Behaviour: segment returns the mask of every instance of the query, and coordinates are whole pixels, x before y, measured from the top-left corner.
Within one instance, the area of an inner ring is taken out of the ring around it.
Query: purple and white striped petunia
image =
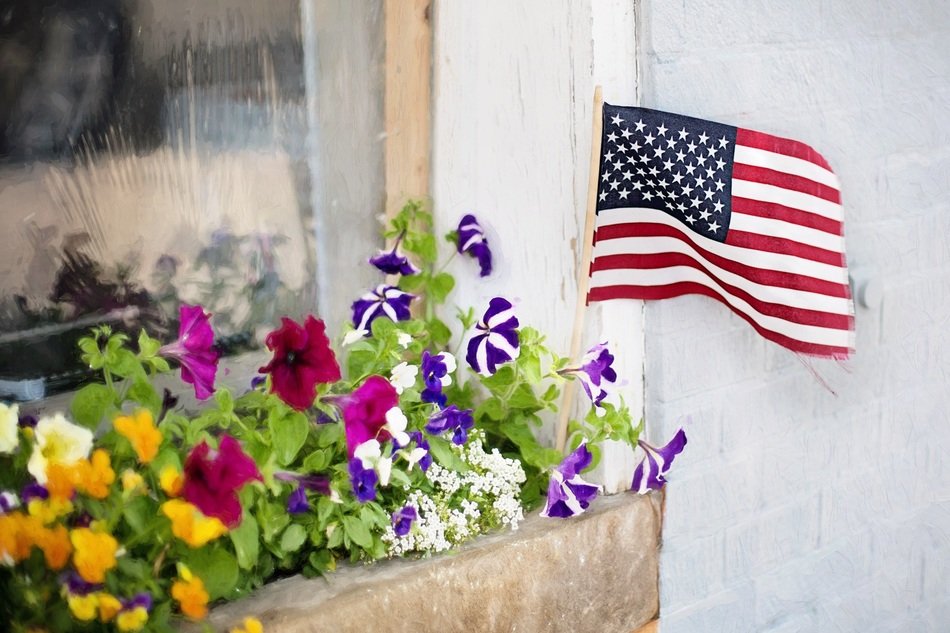
[[[476,326],[480,333],[472,337],[468,344],[466,359],[473,370],[484,376],[492,375],[497,371],[497,366],[518,358],[520,352],[517,328],[520,323],[514,314],[513,305],[507,300],[501,297],[494,297],[490,302],[488,309]]]
[[[600,490],[599,486],[584,481],[578,474],[591,464],[592,455],[584,442],[578,448],[565,458],[551,475],[548,488],[546,505],[541,514],[544,517],[568,518],[583,513],[589,506]]]
[[[490,275],[492,271],[492,255],[485,237],[484,232],[474,215],[466,214],[460,221],[458,228],[457,252],[461,254],[467,253],[478,260],[480,268],[480,276],[484,277]]]
[[[666,482],[665,476],[669,469],[676,455],[682,452],[687,442],[685,431],[681,428],[667,444],[658,449],[639,439],[638,444],[645,453],[644,457],[635,469],[630,489],[640,494],[645,494],[652,490],[660,490]]]
[[[451,385],[452,381],[451,375],[456,369],[456,362],[454,356],[448,352],[444,352],[437,354],[430,354],[427,350],[423,352],[421,362],[422,376],[425,387],[420,395],[422,401],[436,404],[440,407],[444,407],[446,403],[446,397],[443,391],[443,387]]]
[[[374,257],[370,258],[369,263],[385,274],[391,274],[412,275],[418,273],[419,269],[412,264],[405,255],[401,255],[398,251],[399,245],[405,235],[404,230],[397,239],[391,251],[379,251]]]
[[[585,391],[595,406],[599,406],[605,398],[609,395],[617,380],[617,375],[612,366],[615,357],[607,349],[606,342],[593,346],[584,356],[579,367],[560,370],[559,374],[566,374],[573,373],[580,381]]]
[[[410,531],[412,523],[419,517],[416,510],[413,506],[407,505],[402,508],[391,515],[392,524],[395,534],[400,537],[406,536]]]
[[[353,316],[353,322],[355,330],[369,333],[371,324],[378,316],[384,316],[394,321],[401,321],[410,319],[410,303],[416,296],[402,291],[394,286],[380,284],[376,289],[365,294],[352,304]]]
[[[451,405],[433,415],[428,421],[425,427],[426,432],[432,435],[441,434],[449,430],[453,431],[452,442],[457,445],[463,445],[467,440],[467,433],[474,425],[473,413],[472,409],[459,410],[456,405]]]

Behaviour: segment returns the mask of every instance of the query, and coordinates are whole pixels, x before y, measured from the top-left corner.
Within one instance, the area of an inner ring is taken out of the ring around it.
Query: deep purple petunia
[[[180,373],[183,381],[193,385],[196,398],[202,400],[208,398],[214,391],[214,383],[220,354],[212,348],[214,341],[214,334],[209,321],[211,315],[200,306],[191,306],[183,303],[180,307],[180,323],[178,340],[160,348],[157,354],[176,360],[180,365]]]
[[[444,407],[446,403],[446,397],[443,391],[443,387],[450,385],[452,381],[451,374],[456,368],[454,356],[447,352],[436,354],[430,354],[427,349],[423,354],[421,360],[421,370],[424,388],[420,395],[421,401],[436,404],[440,407]]]
[[[303,485],[299,485],[290,495],[287,502],[287,511],[291,514],[299,514],[308,512],[310,509],[310,505],[306,493],[306,489]]]
[[[364,503],[375,500],[376,496],[376,485],[378,482],[378,477],[376,471],[372,468],[365,468],[361,459],[354,458],[349,461],[349,472],[354,495],[360,503]]]
[[[540,516],[566,518],[583,513],[599,492],[600,487],[583,480],[578,474],[591,465],[592,455],[584,442],[579,447],[564,459],[551,475],[548,488],[546,505]]]
[[[458,228],[457,252],[461,254],[466,253],[477,259],[479,263],[481,277],[488,276],[492,271],[492,254],[483,230],[474,215],[466,214],[460,221]]]
[[[374,257],[370,258],[369,263],[385,274],[391,274],[412,275],[418,273],[419,269],[412,264],[406,256],[400,254],[398,250],[401,242],[405,235],[404,230],[397,239],[391,251],[380,251]]]
[[[182,495],[184,499],[195,506],[206,516],[219,518],[229,528],[235,527],[241,522],[242,510],[238,496],[238,490],[247,483],[254,480],[261,481],[262,477],[254,461],[244,453],[238,441],[229,435],[223,434],[217,451],[212,450],[208,444],[203,441],[192,449],[185,462]]]
[[[640,494],[645,494],[652,490],[660,490],[666,482],[665,476],[670,468],[675,456],[682,452],[687,442],[685,431],[681,427],[666,445],[660,448],[656,448],[642,440],[638,440],[638,445],[644,450],[644,457],[635,469],[630,489]]]
[[[613,367],[614,356],[610,353],[605,343],[593,346],[584,356],[579,367],[560,370],[558,373],[562,375],[572,373],[576,375],[593,404],[598,407],[609,394],[611,388],[616,384],[617,374]]]
[[[308,315],[302,325],[284,316],[280,328],[269,333],[265,341],[268,348],[274,352],[272,360],[258,370],[262,373],[269,373],[271,377],[271,389],[287,404],[299,411],[305,410],[314,403],[316,385],[335,382],[341,378],[341,371],[326,334],[324,322]]]
[[[354,330],[370,332],[370,327],[373,321],[380,316],[384,316],[396,322],[407,320],[411,317],[410,310],[410,305],[415,295],[401,291],[397,287],[381,284],[372,291],[365,294],[352,304]]]
[[[391,516],[392,524],[395,534],[400,537],[406,536],[410,531],[412,523],[418,518],[417,510],[413,506],[407,505],[393,513]]]
[[[391,436],[383,427],[387,424],[386,413],[391,409],[398,406],[398,394],[390,382],[381,376],[374,375],[367,378],[345,401],[343,415],[348,455],[351,459],[358,446],[369,440],[376,439],[383,441]]]
[[[441,434],[449,430],[453,431],[452,441],[457,445],[463,445],[467,440],[467,432],[474,426],[473,413],[472,409],[459,410],[456,405],[451,405],[430,417],[425,427],[426,431],[433,435]]]
[[[494,297],[490,302],[488,309],[476,326],[480,333],[472,337],[468,344],[466,359],[473,370],[482,375],[489,376],[496,372],[497,366],[518,358],[520,352],[517,328],[520,324],[514,313],[512,303],[501,297]]]

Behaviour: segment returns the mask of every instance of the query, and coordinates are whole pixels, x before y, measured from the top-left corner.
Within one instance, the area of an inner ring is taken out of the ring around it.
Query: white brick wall
[[[811,363],[837,394],[827,392],[794,356],[762,340],[717,302],[694,296],[646,306],[646,413],[652,439],[666,438],[687,417],[690,443],[678,462],[668,490],[661,571],[661,620],[663,633],[722,631],[950,631],[950,333],[950,2],[939,0],[656,1],[642,0],[640,31],[642,105],[736,124],[809,142],[825,155],[842,179],[849,262],[876,269],[886,289],[881,308],[857,311],[857,355],[843,367],[827,361]]]

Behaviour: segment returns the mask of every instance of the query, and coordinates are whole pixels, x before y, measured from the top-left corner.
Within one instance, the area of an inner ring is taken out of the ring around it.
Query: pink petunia
[[[324,322],[308,315],[303,326],[284,316],[280,328],[268,334],[265,345],[275,353],[273,359],[258,371],[270,374],[272,390],[286,403],[297,410],[305,410],[314,403],[316,384],[336,382],[341,378],[341,371],[326,335]]]
[[[211,315],[205,312],[203,307],[183,304],[180,307],[180,323],[178,340],[159,349],[158,354],[176,360],[180,365],[180,374],[183,381],[193,385],[196,397],[202,400],[208,398],[214,391],[214,383],[220,354],[212,348],[214,341],[214,334],[209,321]]]
[[[194,505],[206,516],[219,518],[229,528],[237,527],[241,520],[242,510],[238,497],[238,490],[247,483],[254,480],[261,481],[261,475],[254,461],[242,449],[238,441],[226,433],[221,438],[217,452],[204,441],[194,447],[185,462],[182,496],[185,500]]]
[[[391,436],[382,428],[387,422],[385,413],[398,405],[398,395],[392,384],[386,379],[376,374],[367,378],[345,401],[343,413],[348,454],[352,459],[355,449],[361,444],[372,439],[386,440]]]

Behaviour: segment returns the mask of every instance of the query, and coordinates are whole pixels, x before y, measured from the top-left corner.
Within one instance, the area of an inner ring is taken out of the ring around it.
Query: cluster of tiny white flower
[[[411,552],[430,553],[444,551],[488,530],[501,526],[516,529],[524,517],[520,499],[520,487],[526,477],[520,461],[503,457],[496,448],[490,453],[485,452],[481,433],[472,432],[466,446],[455,449],[461,459],[471,467],[468,471],[460,473],[433,463],[425,474],[436,490],[431,496],[417,490],[410,493],[407,503],[417,509],[418,517],[408,534],[400,538],[390,525],[382,537],[388,545],[390,556],[400,556]]]

